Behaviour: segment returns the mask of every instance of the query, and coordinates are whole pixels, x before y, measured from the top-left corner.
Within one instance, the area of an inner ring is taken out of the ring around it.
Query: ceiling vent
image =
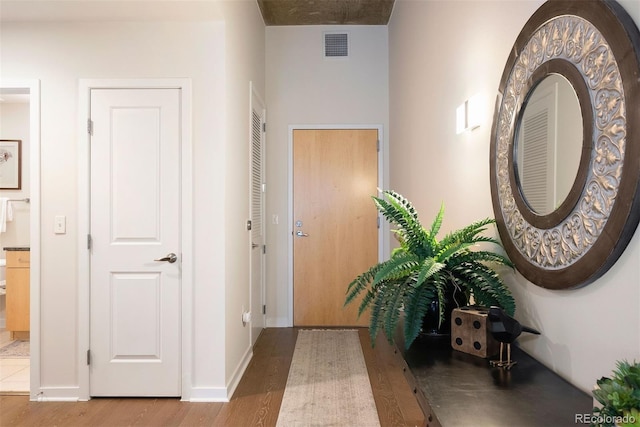
[[[324,33],[324,54],[325,58],[344,58],[349,56],[349,44],[348,33],[342,32],[339,33],[333,32],[329,33]]]

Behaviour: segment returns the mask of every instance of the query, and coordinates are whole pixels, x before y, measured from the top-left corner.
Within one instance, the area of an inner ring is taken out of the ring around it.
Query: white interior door
[[[91,139],[91,216],[90,389],[91,396],[180,396],[181,390],[181,246],[180,209],[181,205],[180,136],[180,89],[91,89],[91,117],[93,132]]]
[[[263,104],[252,90],[251,109],[251,218],[252,223],[251,232],[251,288],[250,292],[251,298],[251,344],[254,344],[265,325],[264,298],[265,247],[264,220],[264,196],[265,192],[264,177],[264,135],[265,109]]]

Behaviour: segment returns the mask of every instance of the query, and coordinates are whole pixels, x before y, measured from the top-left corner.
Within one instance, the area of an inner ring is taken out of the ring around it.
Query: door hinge
[[[90,352],[90,348],[88,351],[87,349],[86,361],[87,365],[90,365],[91,359]]]
[[[266,132],[266,122],[263,122],[263,124],[262,128],[263,132]]]
[[[91,250],[92,246],[92,238],[90,234],[88,234],[87,237],[87,249],[90,250]]]
[[[252,228],[252,222],[251,220],[247,220],[246,224],[246,228],[249,232]]]
[[[380,152],[380,149],[381,145],[380,140],[377,140],[377,152]]]
[[[262,314],[266,314],[266,305],[263,305],[262,308]]]
[[[381,225],[380,217],[377,217],[377,228],[380,229]]]
[[[263,252],[262,250],[263,254],[266,254],[266,245],[263,245]]]
[[[90,119],[88,119],[87,122],[87,130],[88,134],[92,136],[93,134],[93,121]]]

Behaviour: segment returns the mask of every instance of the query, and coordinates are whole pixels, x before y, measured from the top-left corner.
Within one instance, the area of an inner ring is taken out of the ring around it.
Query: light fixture
[[[476,94],[467,100],[456,109],[456,130],[457,134],[463,133],[464,131],[471,130],[478,128],[482,121],[483,110],[482,107],[482,99],[480,95]]]

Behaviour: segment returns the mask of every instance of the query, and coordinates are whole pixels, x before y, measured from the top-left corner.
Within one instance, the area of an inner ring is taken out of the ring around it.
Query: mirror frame
[[[524,277],[536,285],[551,289],[568,289],[586,285],[604,274],[617,260],[629,243],[640,221],[640,101],[640,32],[632,19],[618,3],[612,0],[549,0],[540,7],[526,23],[516,40],[506,64],[500,83],[491,134],[490,157],[490,181],[493,207],[498,230],[507,254]],[[519,188],[514,159],[514,144],[520,120],[532,90],[549,74],[560,74],[570,82],[577,95],[581,110],[583,126],[583,143],[577,175],[569,194],[556,210],[546,215],[539,215],[528,206]]]

